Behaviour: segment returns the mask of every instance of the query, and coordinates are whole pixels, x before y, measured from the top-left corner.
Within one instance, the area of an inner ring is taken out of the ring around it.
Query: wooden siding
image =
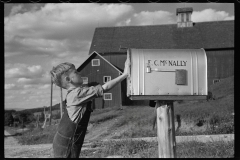
[[[90,86],[94,85],[99,84],[103,85],[103,76],[111,76],[111,79],[113,79],[119,76],[119,72],[104,60],[100,57],[97,55],[96,55],[86,61],[88,62],[84,64],[84,66],[80,67],[83,69],[81,70],[78,69],[78,70],[82,76],[83,77],[88,77],[88,82]],[[109,107],[120,106],[122,105],[121,100],[121,84],[118,84],[113,88],[106,93],[112,93],[112,100],[105,100],[104,102],[103,98],[96,98],[94,102],[95,103],[94,106],[96,108],[102,108]],[[100,61],[100,66],[92,66],[92,62],[90,61],[93,59],[99,59]]]
[[[203,22],[193,23],[193,27],[178,28],[177,24],[159,25],[133,26],[109,27],[104,27],[96,28],[94,34],[89,52],[90,54],[94,51],[99,53],[116,52],[126,52],[119,47],[149,49],[186,49],[207,48],[211,49],[218,48],[227,48],[234,47],[234,20],[230,20],[228,21],[221,21]]]
[[[216,79],[221,79],[229,77],[234,75],[234,51],[233,49],[231,50],[222,50],[206,51],[207,57],[208,73],[208,86],[210,86],[213,84],[213,80]]]
[[[100,55],[102,56],[112,64],[120,70],[123,71],[124,69],[125,62],[127,57],[126,54],[127,56],[127,52],[123,53],[104,53]]]

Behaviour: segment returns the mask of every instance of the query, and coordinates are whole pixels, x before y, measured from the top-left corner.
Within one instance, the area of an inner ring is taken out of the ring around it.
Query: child
[[[103,96],[103,92],[110,90],[112,88],[127,77],[130,63],[128,58],[125,63],[125,68],[123,74],[116,78],[102,85],[103,86],[99,85],[88,87],[82,85],[83,82],[80,74],[76,70],[74,65],[70,63],[64,63],[60,64],[54,68],[50,72],[53,82],[58,86],[62,88],[67,89],[66,104],[66,109],[63,115],[57,130],[57,132],[54,137],[53,144],[53,151],[54,157],[69,158],[79,158],[81,148],[83,144],[86,131],[91,112],[91,100],[97,97]]]

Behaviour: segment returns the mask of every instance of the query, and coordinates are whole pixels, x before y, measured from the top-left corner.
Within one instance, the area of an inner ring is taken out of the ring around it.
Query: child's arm
[[[128,58],[127,59],[125,63],[125,66],[123,74],[110,81],[109,81],[103,85],[102,86],[102,87],[104,91],[105,92],[109,90],[115,86],[117,84],[123,80],[128,76],[128,72],[130,64],[130,62]]]

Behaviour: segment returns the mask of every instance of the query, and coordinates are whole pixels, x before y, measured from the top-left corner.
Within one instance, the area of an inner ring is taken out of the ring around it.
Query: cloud
[[[83,52],[79,51],[81,52],[77,53],[73,56],[71,56],[67,57],[67,62],[74,64],[77,69],[89,56],[86,52]],[[53,58],[50,63],[52,67],[53,66],[57,66],[58,64],[66,62],[66,58],[56,57],[58,58]]]
[[[15,96],[6,96],[5,98],[6,100],[10,100],[15,98]]]
[[[17,63],[18,64],[13,64],[13,68],[10,68],[9,69],[10,64],[7,64],[6,68],[8,68],[8,69],[5,70],[5,79],[12,78],[17,78],[17,82],[19,86],[24,85],[40,85],[49,84],[50,82],[50,76],[49,71],[44,71],[42,67],[39,65],[34,65],[30,66],[25,64],[21,64]]]
[[[39,77],[43,74],[43,70],[41,66],[40,65],[36,65],[30,66],[23,64],[18,64],[18,67],[11,68],[6,70],[5,73],[5,77],[8,78],[17,78],[21,77],[26,78]]]
[[[131,10],[131,6],[122,4],[114,4],[106,5],[108,4],[101,5],[88,3],[86,4],[65,4],[60,3],[56,4],[46,4],[42,9],[35,12],[27,12],[11,17],[5,18],[5,24],[6,32],[11,35],[10,33],[16,36],[16,35],[24,37],[36,38],[51,39],[65,39],[72,36],[78,39],[85,39],[85,32],[80,32],[87,29],[95,23],[97,19],[101,22],[106,23],[104,22],[111,23],[123,15]],[[17,23],[20,25],[15,25]]]
[[[127,25],[143,25],[164,24],[168,24],[175,23],[175,19],[174,14],[166,11],[157,11],[151,12],[147,11],[143,11],[139,13],[135,13],[132,17],[127,19],[124,21],[122,21],[117,24],[118,26]]]
[[[224,11],[217,11],[213,9],[204,9],[206,10],[198,11],[193,11],[192,16],[192,21],[195,22],[213,21],[230,20],[234,20],[234,16],[230,16],[229,13],[228,13]]]
[[[31,89],[35,86],[31,85],[23,85],[23,88],[26,89]]]
[[[15,90],[21,88],[17,85],[13,84],[5,84],[5,90]]]
[[[34,80],[32,79],[24,78],[20,78],[16,81],[19,83],[25,84],[32,83],[33,83]]]
[[[25,90],[23,91],[22,91],[19,93],[23,95],[28,94],[33,94],[34,92],[30,90]]]
[[[14,83],[9,84],[5,84],[5,90],[16,90],[31,89],[35,89],[39,86],[35,84],[36,85],[30,84],[24,84],[27,83],[26,80],[22,79],[19,81],[23,81],[19,83],[21,84],[12,84]],[[24,94],[24,92],[19,92],[22,94]],[[26,92],[28,92],[27,90]]]
[[[50,82],[50,76],[49,76],[45,74],[43,75],[41,76],[43,77],[37,78],[18,78],[17,82],[20,84],[31,85],[40,85],[45,84],[43,85],[51,83]]]
[[[123,4],[107,4],[85,3],[79,3],[75,4],[71,3],[59,3],[53,4],[49,3],[39,8],[33,6],[31,10],[26,12],[13,15],[4,18],[5,38],[5,57],[9,58],[9,57],[21,55],[44,55],[58,57],[66,57],[70,55],[74,52],[75,53],[83,48],[87,51],[86,45],[84,44],[91,42],[95,27],[102,24],[105,26],[112,26],[123,17],[130,13],[134,10],[131,5]]]
[[[50,84],[44,84],[46,85],[42,85],[37,88],[39,89],[45,89],[50,88]]]
[[[23,9],[23,5],[16,5],[18,6],[13,6],[9,15],[9,16],[13,16],[14,15]]]

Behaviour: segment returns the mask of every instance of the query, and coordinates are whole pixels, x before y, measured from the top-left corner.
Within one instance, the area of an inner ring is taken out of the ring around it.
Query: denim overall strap
[[[57,132],[54,137],[53,144],[53,151],[54,157],[59,158],[67,158],[70,152],[71,142],[75,132],[77,124],[71,121],[68,115],[67,109],[64,106],[64,112],[57,129]],[[69,91],[67,94],[70,93]]]
[[[88,124],[90,117],[91,111],[92,113],[91,106],[91,101],[89,102],[87,102],[87,107],[83,115],[83,116],[77,123],[76,131],[75,132],[72,143],[70,144],[72,145],[71,149],[71,153],[68,158],[79,158],[79,157],[83,143],[84,143],[84,139],[86,134]]]
[[[87,107],[86,111],[81,119],[76,123],[72,122],[70,119],[66,108],[64,108],[64,113],[57,130],[57,132],[54,137],[53,143],[53,147],[54,157],[59,158],[78,158],[80,153],[86,132],[88,123],[90,116],[91,110],[90,112],[88,108],[92,107],[91,106],[91,101],[87,103]]]
[[[72,138],[74,134],[77,124],[74,123],[69,119],[67,111],[65,111],[58,127],[57,132],[54,137],[53,143],[53,147],[54,157],[58,157],[67,158],[68,154],[69,156],[71,144]]]

